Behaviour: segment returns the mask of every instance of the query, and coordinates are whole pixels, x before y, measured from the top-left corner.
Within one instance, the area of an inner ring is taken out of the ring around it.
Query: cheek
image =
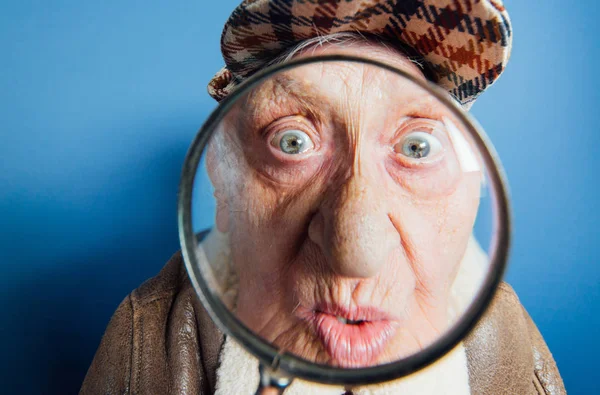
[[[409,204],[405,203],[396,211],[396,217],[402,218],[402,226],[413,252],[413,262],[416,274],[429,291],[440,290],[447,290],[453,281],[471,235],[479,204],[480,173],[473,173],[462,176],[464,177],[451,194],[431,200],[412,199]]]
[[[233,263],[243,262],[244,267],[240,269],[249,276],[262,276],[271,277],[284,276],[283,272],[295,258],[303,241],[305,240],[309,222],[317,204],[318,198],[321,194],[320,188],[321,182],[315,182],[312,187],[300,190],[278,187],[268,183],[260,174],[251,172],[245,178],[244,183],[236,183],[229,193],[235,204],[228,205],[228,213],[230,220],[230,239],[237,241],[231,245]]]
[[[465,176],[463,181],[452,196],[448,200],[447,211],[439,230],[439,242],[442,247],[441,253],[446,257],[445,261],[448,265],[444,274],[448,278],[440,280],[446,280],[447,284],[451,285],[457,273],[464,255],[470,238],[473,232],[475,220],[478,212],[480,193],[480,183],[481,177],[480,173],[472,173]]]
[[[440,241],[445,247],[445,253],[449,258],[453,264],[452,268],[453,274],[457,272],[460,261],[465,253],[469,239],[473,233],[475,221],[478,213],[480,199],[481,173],[470,173],[465,176],[459,187],[452,196],[448,199],[448,208],[445,219],[440,228]]]
[[[414,295],[418,279],[416,274],[411,264],[403,252],[400,245],[393,253],[388,262],[382,269],[374,284],[369,284],[372,289],[370,293],[364,293],[376,301],[382,300],[382,307],[394,312],[399,316],[403,316],[405,311]]]
[[[447,243],[455,244],[457,249],[463,248],[463,252],[469,237],[472,234],[479,207],[481,179],[481,173],[470,173],[464,175],[462,181],[454,193],[447,198],[444,212],[439,215],[445,220],[440,223],[440,234]]]

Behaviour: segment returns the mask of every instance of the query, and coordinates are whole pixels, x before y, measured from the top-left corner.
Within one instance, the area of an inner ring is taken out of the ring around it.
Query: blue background
[[[112,312],[126,294],[156,272],[179,247],[176,230],[176,192],[181,167],[188,145],[215,104],[204,91],[208,80],[222,65],[218,42],[223,23],[238,0],[202,1],[23,1],[1,2],[0,23],[0,265],[0,348],[2,357],[0,393],[76,393]],[[600,54],[598,1],[506,1],[515,28],[513,58],[498,84],[480,98],[473,111],[492,138],[504,162],[512,186],[515,226],[515,238],[507,280],[512,284],[549,344],[571,395],[598,392],[597,363],[599,353],[600,243],[598,236],[600,189],[597,176],[600,170],[598,112],[600,92],[596,71]]]

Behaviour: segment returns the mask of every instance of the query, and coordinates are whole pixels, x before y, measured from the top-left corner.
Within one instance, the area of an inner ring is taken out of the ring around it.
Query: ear
[[[207,172],[210,180],[214,188],[214,196],[216,200],[216,210],[215,221],[217,229],[222,233],[227,233],[229,229],[229,224],[230,218],[224,179],[222,172],[223,171],[222,164],[218,162],[218,158],[223,156],[218,154],[219,148],[219,142],[213,139],[207,146],[206,163]]]

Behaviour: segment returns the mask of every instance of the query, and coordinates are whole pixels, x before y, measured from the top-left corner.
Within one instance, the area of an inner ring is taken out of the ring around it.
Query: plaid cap
[[[376,36],[408,47],[422,58],[437,84],[446,89],[463,105],[471,102],[500,76],[509,58],[512,44],[512,34],[509,16],[500,0],[244,0],[232,13],[224,28],[221,39],[221,48],[226,66],[215,75],[208,85],[209,94],[219,102],[235,88],[238,82],[250,76],[284,51],[307,39],[339,32],[358,32]]]

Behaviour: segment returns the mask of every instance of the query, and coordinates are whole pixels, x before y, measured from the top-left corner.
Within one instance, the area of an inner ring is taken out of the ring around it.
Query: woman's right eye
[[[271,141],[271,145],[282,151],[283,153],[291,155],[300,154],[314,148],[314,143],[306,133],[299,130],[291,129],[277,133]]]

